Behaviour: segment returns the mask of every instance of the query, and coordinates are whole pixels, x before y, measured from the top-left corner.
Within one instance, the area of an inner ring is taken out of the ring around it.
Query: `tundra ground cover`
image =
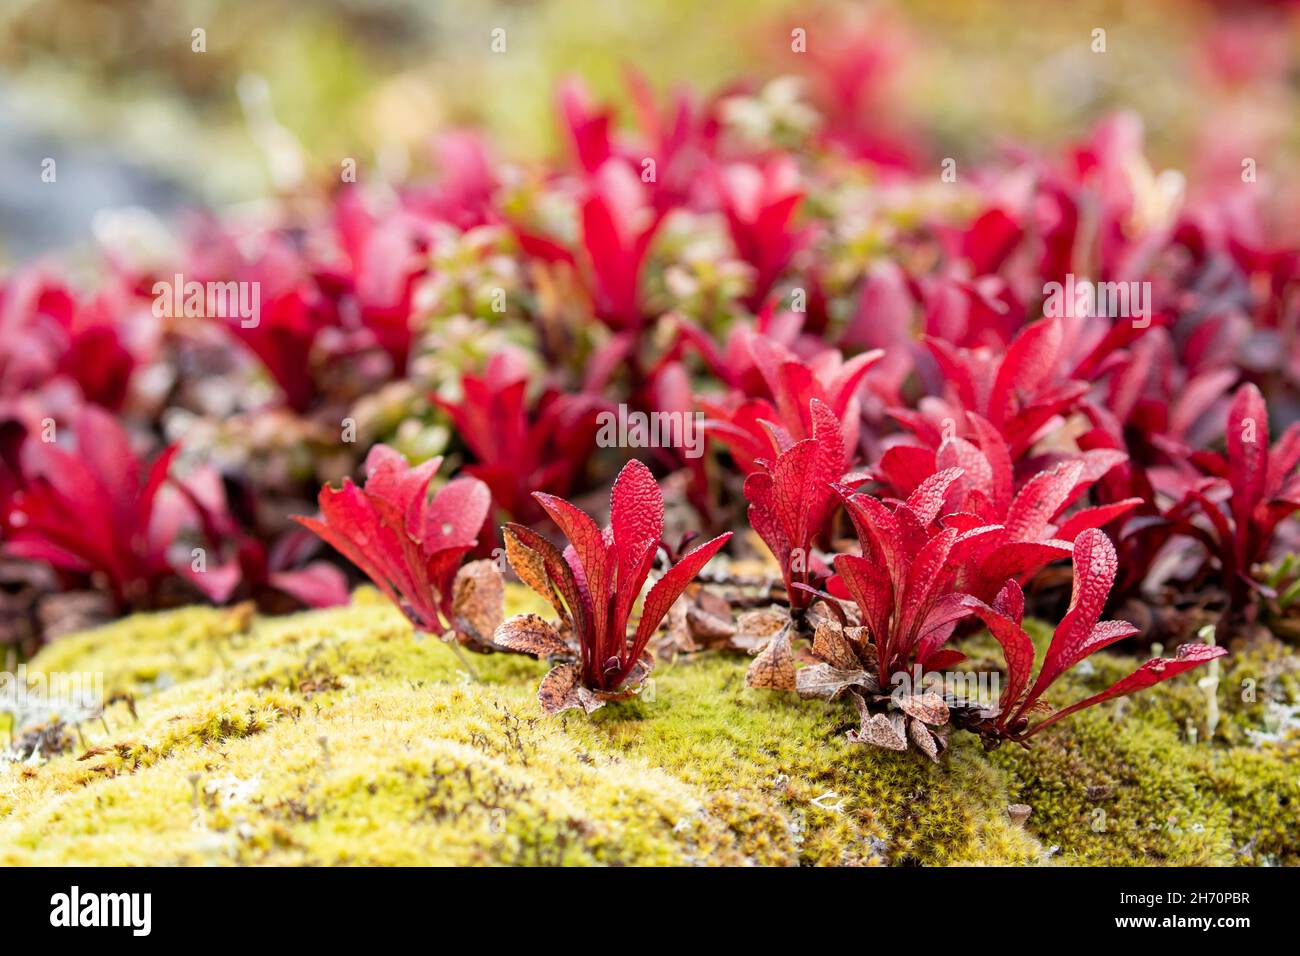
[[[555,91],[564,150],[542,162],[505,162],[472,130],[441,136],[433,175],[392,184],[348,174],[245,216],[199,216],[161,257],[111,250],[94,288],[79,288],[50,261],[0,277],[0,517],[8,644],[24,656],[87,625],[204,602],[264,615],[346,604],[350,586],[369,579],[420,636],[447,641],[470,682],[494,674],[508,652],[549,660],[537,697],[541,712],[563,721],[636,706],[658,690],[657,666],[742,669],[748,706],[816,715],[848,750],[918,750],[933,761],[1004,761],[1100,711],[1123,718],[1128,698],[1181,702],[1165,680],[1203,700],[1170,730],[1212,746],[1235,744],[1226,695],[1252,706],[1266,684],[1272,722],[1253,727],[1260,747],[1293,746],[1287,663],[1227,684],[1224,671],[1299,631],[1295,552],[1300,548],[1300,258],[1293,194],[1251,156],[1229,177],[1189,164],[1186,178],[1152,169],[1137,116],[1119,110],[1067,143],[953,159],[893,125],[866,136],[856,112],[867,83],[851,57],[807,56],[807,30],[790,31],[788,78],[662,96],[633,74],[619,103],[599,103],[575,77]],[[14,718],[10,755],[37,759],[72,726],[60,717],[34,737]],[[535,590],[545,609],[506,616],[508,586]],[[703,445],[643,440],[631,413],[668,436],[702,433]],[[273,721],[289,704],[258,702],[229,727]],[[990,695],[952,693],[953,678],[997,684]],[[171,753],[152,744],[117,755],[137,763]],[[836,36],[870,50],[871,34]]]

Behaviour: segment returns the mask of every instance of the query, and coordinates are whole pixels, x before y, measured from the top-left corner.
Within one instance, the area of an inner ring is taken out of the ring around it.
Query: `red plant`
[[[462,399],[456,403],[434,396],[435,402],[449,414],[461,439],[477,459],[464,467],[465,472],[480,479],[490,488],[494,501],[514,519],[530,524],[540,519],[542,513],[530,493],[537,491],[563,496],[571,493],[593,450],[598,429],[597,414],[604,402],[588,394],[564,395],[548,388],[530,408],[527,392],[530,383],[522,360],[514,353],[503,351],[491,356],[482,376],[466,374],[461,377]]]
[[[406,371],[414,334],[412,326],[412,300],[416,281],[426,270],[427,222],[404,207],[382,217],[367,210],[360,192],[354,189],[341,193],[334,207],[335,233],[345,258],[318,270],[314,278],[324,295],[320,306],[329,312],[328,323],[361,328],[392,362],[393,376],[402,377]]]
[[[699,405],[710,417],[705,426],[730,452],[744,474],[751,474],[759,468],[758,462],[811,435],[815,420],[811,407],[813,400],[822,403],[835,419],[840,455],[840,475],[847,471],[857,452],[860,427],[860,405],[857,394],[864,376],[884,354],[879,350],[863,353],[845,361],[837,350],[828,349],[812,362],[804,362],[780,344],[764,336],[756,334],[748,339],[749,352],[771,398],[734,396],[724,401],[701,399]]]
[[[1097,481],[1127,460],[1123,452],[1098,448],[1061,461],[1027,479],[1016,489],[1009,449],[999,433],[979,415],[969,412],[967,418],[979,445],[955,435],[944,440],[937,453],[915,446],[895,446],[887,451],[874,474],[898,494],[911,494],[922,481],[939,469],[961,468],[963,473],[949,488],[942,512],[953,521],[1001,526],[983,540],[981,560],[973,564],[961,581],[962,589],[986,601],[992,600],[1009,578],[1024,579],[1049,563],[1070,555],[1070,544],[1086,529],[1099,527],[1120,518],[1144,503],[1140,496],[1071,510]]]
[[[773,159],[762,166],[740,163],[723,167],[717,175],[717,188],[721,204],[737,254],[754,269],[755,276],[745,303],[753,312],[758,309],[795,254],[806,245],[811,236],[811,229],[794,229],[792,222],[803,197],[797,168],[790,158]]]
[[[1063,334],[1061,320],[1050,317],[1025,327],[1003,353],[987,347],[973,349],[957,348],[936,337],[926,341],[946,381],[952,420],[960,423],[963,412],[977,412],[1003,436],[1013,462],[1022,457],[1047,426],[1058,416],[1073,410],[1088,390],[1087,383],[1064,378],[1058,373]],[[933,448],[942,440],[942,428],[929,417],[907,410],[897,410],[894,416]]]
[[[590,712],[609,700],[633,694],[654,664],[645,649],[668,610],[703,567],[732,535],[729,531],[693,549],[665,572],[646,594],[635,632],[628,638],[629,619],[659,550],[664,528],[663,495],[648,468],[635,458],[622,468],[611,493],[610,524],[602,531],[587,514],[561,498],[539,493],[534,496],[571,543],[563,552],[534,530],[512,522],[504,527],[508,558],[518,577],[552,605],[559,619],[559,628],[533,614],[518,615],[505,621],[496,631],[495,644],[508,650],[567,659],[548,674],[539,690],[539,700],[547,714],[579,706]]]
[[[580,198],[581,245],[585,256],[581,265],[573,252],[553,239],[516,227],[516,234],[525,253],[548,262],[564,262],[579,270],[597,318],[615,332],[638,332],[646,323],[648,318],[641,302],[641,276],[651,243],[663,220],[664,213],[654,208],[648,190],[630,164],[613,157],[585,177]]]
[[[939,518],[944,500],[951,486],[962,477],[962,469],[947,469],[924,481],[907,500],[890,506],[869,495],[837,487],[859,537],[861,555],[841,554],[834,560],[836,576],[829,584],[832,595],[852,598],[872,639],[878,687],[888,687],[893,674],[909,672],[914,663],[927,672],[962,659],[958,652],[942,649],[960,620],[969,615],[958,585],[1002,529],[962,514]]]
[[[255,600],[260,608],[283,608],[285,595],[295,604],[316,608],[347,604],[349,594],[345,574],[327,561],[309,561],[321,543],[315,536],[297,527],[272,539],[258,526],[256,504],[249,489],[243,487],[239,510],[248,527],[243,527],[231,509],[225,487],[215,469],[200,468],[181,481],[173,482],[172,490],[187,507],[173,510],[177,528],[168,537],[180,536],[179,523],[195,517],[206,552],[203,565],[196,568],[193,561],[179,564],[178,571],[215,603],[224,604],[235,598]]]
[[[1059,710],[1031,725],[1030,714],[1040,709],[1040,699],[1061,675],[1094,653],[1139,631],[1126,621],[1099,621],[1116,574],[1118,559],[1113,545],[1102,531],[1090,528],[1076,539],[1073,558],[1074,584],[1069,608],[1054,633],[1035,680],[1031,685],[1036,649],[1021,625],[1024,609],[1024,598],[1016,582],[1009,582],[991,606],[970,596],[962,599],[963,605],[981,617],[1005,653],[1007,682],[1000,695],[997,714],[991,717],[973,716],[964,725],[980,734],[990,748],[1005,740],[1021,742],[1074,712],[1113,698],[1137,692],[1227,653],[1226,648],[1195,643],[1182,645],[1174,658],[1154,658],[1105,690]]]
[[[0,397],[9,397],[37,390],[57,376],[76,382],[84,399],[114,411],[122,406],[139,360],[127,346],[124,318],[133,309],[132,291],[121,275],[91,299],[82,301],[61,284],[33,270],[0,285]]]
[[[757,459],[757,468],[745,479],[744,492],[749,503],[748,514],[750,524],[767,545],[780,565],[790,607],[799,610],[807,607],[810,599],[808,591],[798,585],[813,586],[824,573],[813,553],[813,542],[823,530],[838,504],[833,487],[845,474],[845,453],[839,421],[825,403],[813,398],[809,404],[812,421],[810,437],[794,442],[773,436],[772,445],[780,451],[771,459]]]
[[[286,404],[296,412],[306,412],[320,399],[318,383],[313,373],[313,354],[330,320],[322,314],[320,293],[299,253],[285,236],[271,233],[252,255],[246,253],[231,235],[206,233],[195,238],[184,278],[202,283],[237,280],[249,283],[256,292],[259,311],[256,321],[232,314],[214,318],[259,361],[269,376],[280,387]]]
[[[28,438],[20,451],[21,487],[11,495],[6,552],[14,558],[43,562],[61,571],[102,576],[118,609],[150,606],[156,598],[159,584],[173,573],[166,560],[167,545],[155,517],[157,496],[179,447],[170,445],[148,465],[132,449],[129,436],[115,418],[95,405],[84,405],[78,412],[74,424],[75,450]]]
[[[636,330],[647,320],[640,301],[640,278],[650,244],[662,220],[662,214],[653,209],[640,179],[628,166],[613,160],[592,174],[581,210],[582,242],[591,267],[593,298],[597,316],[615,330]]]
[[[1108,364],[1110,371],[1103,403],[1086,403],[1084,410],[1097,426],[1108,431],[1127,447],[1132,458],[1144,465],[1158,464],[1170,457],[1178,464],[1191,456],[1193,446],[1208,444],[1219,437],[1218,422],[1210,422],[1207,411],[1226,402],[1226,396],[1240,374],[1235,368],[1211,368],[1201,372],[1179,364],[1170,335],[1162,328],[1154,328]]]
[[[634,71],[627,73],[627,86],[633,100],[638,136],[633,143],[616,140],[616,117],[612,109],[593,105],[586,90],[578,80],[568,80],[560,86],[558,100],[561,117],[576,159],[586,174],[595,174],[611,157],[631,162],[642,172],[650,171],[646,161],[654,163],[650,187],[654,206],[661,214],[686,203],[695,186],[697,168],[712,151],[717,131],[717,121],[705,111],[697,109],[686,92],[675,93],[667,110],[660,108],[644,78]]]
[[[1235,392],[1228,412],[1226,456],[1209,453],[1200,454],[1197,461],[1217,478],[1192,484],[1176,511],[1176,530],[1201,542],[1220,565],[1231,613],[1245,606],[1250,589],[1255,586],[1250,574],[1254,565],[1268,559],[1277,524],[1300,508],[1300,423],[1291,425],[1271,450],[1268,412],[1262,396],[1254,384],[1246,383]],[[1230,493],[1226,509],[1216,498],[1224,489],[1225,480]],[[1197,516],[1205,519],[1205,525],[1192,520]]]
[[[476,478],[454,478],[430,498],[429,486],[441,463],[438,457],[412,468],[401,454],[384,445],[376,445],[366,458],[366,478],[363,488],[346,479],[339,491],[325,485],[318,496],[322,518],[295,516],[294,520],[309,528],[361,569],[419,630],[441,636],[454,627],[453,582],[464,555],[473,548],[492,502],[487,486]]]

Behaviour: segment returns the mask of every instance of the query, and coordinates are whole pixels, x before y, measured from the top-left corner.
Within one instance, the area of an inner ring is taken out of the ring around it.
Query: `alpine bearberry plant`
[[[455,630],[455,640],[481,652],[492,648],[480,635],[468,634],[456,627],[454,584],[464,556],[474,547],[492,502],[487,485],[473,477],[451,479],[431,497],[428,489],[442,461],[436,457],[413,468],[400,453],[384,445],[376,445],[367,457],[365,483],[359,487],[347,478],[339,490],[326,486],[319,493],[320,518],[299,516],[294,519],[317,534],[361,570],[399,608],[418,630],[441,636]]]
[[[155,606],[163,583],[176,574],[168,560],[169,541],[158,511],[159,495],[179,448],[170,445],[148,463],[135,452],[129,435],[112,415],[95,405],[82,406],[71,428],[76,448],[27,436],[21,448],[17,488],[10,497],[5,550],[13,557],[47,564],[59,571],[83,578],[100,577],[117,610]]]
[[[1136,116],[1115,114],[1050,151],[1025,146],[963,165],[960,179],[935,192],[936,146],[878,82],[896,57],[893,31],[823,30],[788,77],[745,77],[708,95],[683,89],[663,98],[632,74],[625,109],[593,100],[575,78],[558,90],[560,152],[540,162],[502,161],[478,131],[451,131],[434,142],[429,173],[400,182],[370,177],[194,220],[188,238],[148,250],[111,242],[98,288],[82,291],[52,262],[0,274],[0,617],[22,620],[24,647],[38,646],[57,598],[89,591],[117,614],[187,601],[254,602],[261,613],[344,602],[350,587],[368,578],[421,630],[482,652],[524,652],[553,660],[540,696],[546,711],[595,707],[637,692],[655,659],[749,652],[748,685],[852,702],[861,719],[851,739],[939,757],[953,728],[1022,744],[1076,709],[1147,687],[1250,641],[1263,629],[1292,641],[1297,599],[1290,553],[1300,553],[1300,255],[1289,225],[1294,196],[1278,181],[1237,189],[1237,158],[1206,147],[1179,177],[1151,169]],[[1115,687],[1053,712],[1046,703],[1069,668],[1123,640],[1125,653],[1177,644],[1217,617],[1216,646],[1150,661]],[[983,627],[1004,647],[1007,682],[998,701],[951,700],[925,689],[926,678],[981,664],[969,646]],[[500,537],[514,571],[556,614],[506,616],[505,570],[484,558]],[[701,433],[700,442],[602,437],[600,412],[639,417],[618,436]],[[259,292],[257,319],[206,308],[230,289]],[[1061,622],[1041,665],[1028,640],[1032,619]],[[687,552],[690,527],[719,536]],[[609,526],[590,503],[610,495]]]
[[[1226,434],[1226,456],[1204,452],[1197,461],[1214,475],[1214,481],[1193,483],[1186,493],[1187,516],[1177,523],[1178,530],[1205,544],[1208,555],[1218,561],[1230,611],[1242,610],[1256,584],[1251,570],[1269,557],[1277,524],[1300,509],[1300,423],[1293,424],[1271,448],[1268,410],[1258,389],[1248,382],[1236,391],[1228,412]]]
[[[564,496],[570,494],[594,446],[598,430],[597,414],[604,403],[596,396],[583,393],[570,395],[547,388],[531,404],[528,393],[530,382],[520,355],[512,351],[501,351],[489,359],[483,376],[464,374],[460,381],[462,396],[458,402],[435,397],[438,405],[451,417],[458,434],[475,457],[463,470],[488,485],[496,505],[516,520],[533,523],[543,515],[530,493],[538,491]]]
[[[664,527],[664,501],[658,485],[646,465],[634,459],[622,468],[610,494],[610,523],[603,531],[589,516],[564,499],[536,492],[536,499],[570,542],[563,552],[538,532],[514,523],[504,527],[508,559],[518,578],[549,602],[558,615],[554,624],[534,614],[517,615],[504,621],[496,631],[494,642],[505,649],[560,661],[543,680],[538,697],[548,715],[578,706],[590,713],[608,701],[635,695],[653,667],[653,657],[644,652],[665,615],[698,573],[732,536],[729,531],[693,549],[665,571],[645,595],[634,632],[627,634],[634,608],[660,551]]]
[[[964,598],[963,604],[982,618],[1004,651],[1007,678],[993,713],[975,708],[963,708],[957,712],[956,724],[979,734],[990,748],[1007,739],[1021,743],[1054,723],[1082,709],[1153,686],[1228,653],[1225,647],[1196,643],[1182,644],[1174,658],[1156,658],[1146,662],[1136,671],[1102,691],[1060,709],[1043,708],[1041,699],[1055,681],[1089,656],[1139,631],[1129,622],[1100,620],[1118,566],[1115,548],[1103,532],[1090,528],[1076,539],[1073,556],[1074,584],[1069,609],[1056,629],[1032,684],[1036,654],[1034,644],[1023,628],[1024,597],[1017,584],[1010,580],[991,606],[973,597]],[[1035,713],[1046,709],[1048,715],[1035,721]]]

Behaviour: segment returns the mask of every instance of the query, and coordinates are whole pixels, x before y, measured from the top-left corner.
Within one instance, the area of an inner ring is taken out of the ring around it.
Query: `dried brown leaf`
[[[908,736],[917,747],[934,762],[938,762],[940,750],[939,741],[921,721],[914,719],[908,719],[907,724]]]
[[[505,590],[503,577],[492,560],[480,560],[467,563],[459,569],[454,580],[452,605],[457,629],[469,642],[484,645],[492,644],[494,633],[503,621]]]
[[[549,716],[573,708],[580,708],[589,714],[603,706],[605,702],[587,688],[581,685],[579,667],[575,664],[567,663],[556,666],[543,679],[538,691],[538,699],[544,713]]]
[[[863,695],[857,691],[850,689],[849,696],[854,705],[860,720],[865,721],[869,719],[871,715],[867,702]]]
[[[862,687],[874,691],[876,687],[876,678],[861,669],[838,669],[824,662],[799,669],[796,674],[796,688],[800,698],[811,699],[833,700],[850,687]]]
[[[752,653],[761,648],[776,634],[788,625],[790,620],[787,611],[774,605],[768,607],[745,612],[739,615],[736,624],[736,633],[730,640],[730,646]]]
[[[806,623],[814,629],[819,625],[826,622],[840,623],[840,618],[834,611],[827,600],[822,599],[814,602],[808,609],[805,616]],[[836,601],[836,605],[846,617],[851,627],[859,624],[859,616],[855,605],[850,602],[842,601]]]
[[[706,610],[697,603],[693,603],[687,606],[686,617],[693,637],[707,645],[732,636],[736,633],[736,626],[731,622],[729,609],[725,617]]]
[[[851,742],[868,744],[890,750],[903,751],[907,749],[907,741],[903,715],[895,713],[890,715],[876,714],[862,720],[860,731],[849,731],[847,737]]]
[[[853,647],[845,636],[843,629],[836,621],[823,621],[816,626],[812,646],[812,654],[832,667],[841,670],[854,670],[860,668],[860,663]]]
[[[746,674],[745,682],[748,687],[759,689],[768,689],[788,691],[796,690],[797,683],[791,639],[788,627],[783,627],[752,662]]]
[[[907,715],[930,725],[939,726],[947,723],[949,716],[949,710],[944,700],[940,695],[930,692],[912,695],[898,694],[893,697],[893,702]]]
[[[653,658],[643,654],[629,672],[623,683],[623,688],[638,688],[648,677],[655,666]]]
[[[509,529],[505,528],[503,532],[507,558],[514,572],[525,585],[544,598],[554,607],[561,620],[567,619],[567,612],[558,597],[545,570],[545,562],[541,554],[523,544]]]
[[[535,614],[527,613],[514,616],[501,623],[494,632],[493,641],[496,645],[507,650],[533,655],[540,659],[548,657],[572,654],[572,649],[560,636],[554,625]]]
[[[663,637],[655,641],[655,650],[659,657],[670,661],[675,655],[692,653],[699,649],[692,636],[687,619],[687,605],[685,599],[680,599],[673,604],[665,618]]]

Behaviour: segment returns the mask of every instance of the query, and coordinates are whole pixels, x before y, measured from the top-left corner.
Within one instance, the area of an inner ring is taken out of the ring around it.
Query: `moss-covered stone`
[[[870,750],[844,740],[852,721],[847,708],[744,689],[744,659],[712,655],[660,667],[640,700],[542,719],[533,695],[546,665],[512,656],[473,657],[474,680],[447,646],[417,636],[376,594],[363,589],[347,609],[257,620],[245,610],[193,609],[134,618],[60,641],[43,652],[29,669],[103,672],[106,691],[132,694],[81,728],[77,746],[44,762],[0,763],[0,863],[713,864],[1295,863],[1300,845],[1300,789],[1292,743],[1254,740],[1248,732],[1268,730],[1263,700],[1293,691],[1298,663],[1283,647],[1267,644],[1235,649],[1221,673],[1214,740],[1206,742],[1206,694],[1193,677],[1074,716],[1024,748],[985,753],[974,738],[959,734],[938,767],[917,754]],[[1053,694],[1064,701],[1095,688],[1134,662],[1108,656]],[[1020,801],[1034,808],[1024,828],[1010,821],[1005,808]],[[1254,680],[1255,700],[1241,700],[1240,682]],[[510,601],[524,610],[529,599],[516,591]]]

